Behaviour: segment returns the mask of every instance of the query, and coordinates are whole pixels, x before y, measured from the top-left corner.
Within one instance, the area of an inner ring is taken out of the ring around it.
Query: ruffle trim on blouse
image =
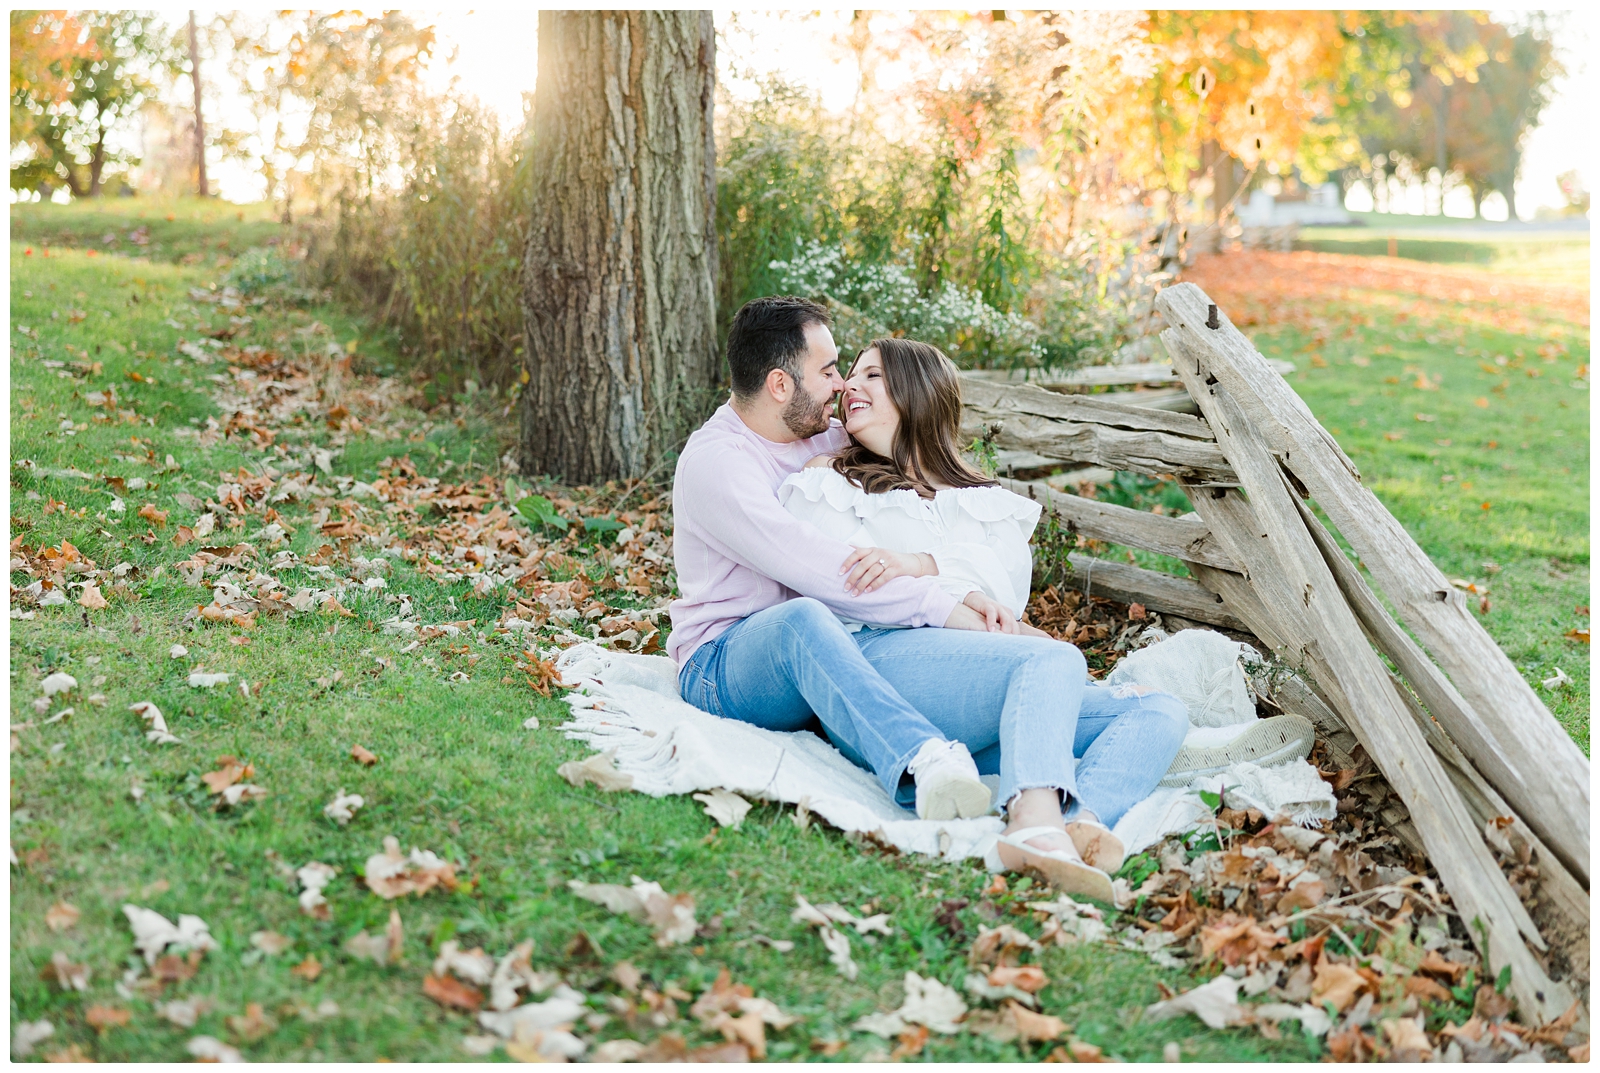
[[[790,475],[779,488],[779,500],[785,503],[790,495],[799,494],[811,502],[826,501],[831,508],[852,513],[863,521],[870,521],[887,511],[920,518],[937,508],[947,510],[952,506],[981,522],[989,523],[1011,518],[1030,526],[1036,523],[1042,509],[1037,502],[998,486],[945,489],[936,492],[936,500],[926,500],[913,490],[903,489],[869,494],[830,467],[812,467]]]

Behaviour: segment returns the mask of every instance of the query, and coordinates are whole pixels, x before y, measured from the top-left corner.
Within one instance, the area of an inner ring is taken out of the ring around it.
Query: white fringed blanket
[[[714,716],[685,703],[678,695],[676,665],[666,657],[621,653],[583,643],[562,652],[557,661],[573,718],[561,727],[569,738],[586,741],[598,750],[616,749],[616,768],[633,776],[635,790],[657,797],[723,788],[753,799],[795,804],[805,801],[809,810],[840,831],[870,833],[901,850],[956,861],[987,856],[1004,824],[997,816],[937,822],[923,821],[894,804],[873,776],[850,762],[824,740],[808,732],[781,733]],[[1161,789],[1135,807],[1116,825],[1115,833],[1132,854],[1165,837],[1211,821],[1212,813],[1196,791],[1223,791],[1230,806],[1309,819],[1322,811],[1328,789],[1308,763],[1300,761],[1267,769],[1243,763],[1221,776],[1198,779],[1187,788]]]

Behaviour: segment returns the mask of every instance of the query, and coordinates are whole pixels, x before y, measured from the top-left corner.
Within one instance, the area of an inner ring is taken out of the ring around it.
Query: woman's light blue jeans
[[[1085,657],[1069,643],[1039,638],[938,628],[845,630],[833,613],[813,598],[796,598],[750,616],[695,651],[679,673],[680,693],[686,701],[710,713],[778,731],[805,730],[816,716],[833,744],[852,761],[874,772],[892,798],[905,807],[915,799],[906,766],[928,738],[960,741],[968,747],[981,773],[1000,775],[999,805],[1005,806],[1022,790],[1051,787],[1061,792],[1067,821],[1087,809],[1109,827],[1155,788],[1177,754],[1189,726],[1184,704],[1171,694],[1113,689],[1087,683]]]

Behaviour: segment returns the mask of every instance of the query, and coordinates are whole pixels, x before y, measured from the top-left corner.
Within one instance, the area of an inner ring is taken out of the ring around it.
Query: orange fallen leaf
[[[478,989],[449,976],[437,976],[430,974],[425,977],[423,984],[423,993],[441,1005],[472,1011],[478,1010],[483,1005],[484,993]]]
[[[1013,1000],[1008,1002],[1005,1011],[1016,1027],[1021,1038],[1032,1041],[1046,1041],[1056,1039],[1068,1031],[1068,1025],[1058,1017],[1032,1012]]]
[[[1590,632],[1588,628],[1575,628],[1566,632],[1563,636],[1568,639],[1585,644],[1590,644]]]
[[[85,1010],[85,1021],[101,1035],[114,1028],[127,1026],[131,1020],[131,1013],[127,1009],[102,1005],[92,1005]]]
[[[153,522],[159,527],[164,527],[168,518],[168,513],[158,509],[152,504],[147,503],[139,509],[138,516]]]
[[[890,1055],[891,1060],[897,1061],[920,1054],[928,1041],[930,1034],[929,1030],[925,1025],[915,1024],[907,1027],[899,1036],[897,1045]]]
[[[1486,409],[1489,407],[1489,400],[1485,397],[1479,397],[1474,399],[1474,405],[1479,408]]]
[[[375,765],[379,760],[378,756],[359,744],[354,744],[351,749],[350,754],[353,759],[362,764],[369,767]]]
[[[315,981],[321,973],[323,966],[315,955],[308,955],[302,962],[296,965],[290,970],[291,974],[310,982]]]
[[[69,903],[57,902],[47,910],[45,918],[47,927],[54,932],[59,932],[73,927],[80,918],[80,911],[74,906]]]
[[[226,1017],[225,1021],[230,1031],[245,1042],[251,1042],[261,1038],[273,1031],[277,1027],[275,1022],[265,1015],[261,1004],[253,1002],[247,1004],[244,1014]]]

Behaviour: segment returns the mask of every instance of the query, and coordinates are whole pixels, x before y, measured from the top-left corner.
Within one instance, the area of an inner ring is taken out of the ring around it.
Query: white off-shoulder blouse
[[[777,490],[780,501],[788,511],[831,536],[858,547],[874,546],[900,552],[931,554],[938,566],[937,583],[959,599],[976,587],[1020,617],[1025,608],[1030,589],[1032,562],[1029,541],[1042,511],[1039,503],[997,486],[939,490],[931,501],[908,489],[868,494],[830,467],[812,467],[787,477]]]

